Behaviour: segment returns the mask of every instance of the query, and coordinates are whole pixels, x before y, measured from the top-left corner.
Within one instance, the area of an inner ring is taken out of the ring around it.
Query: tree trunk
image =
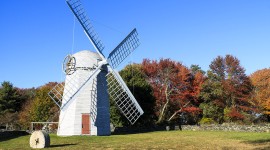
[[[169,104],[169,98],[168,85],[167,85],[165,90],[166,102],[163,107],[160,113],[157,123],[160,123],[164,121],[164,117],[166,112],[166,110]]]
[[[10,124],[6,123],[6,132],[8,129],[9,125]]]
[[[190,102],[191,101],[188,102],[182,107],[173,114],[168,120],[169,121],[171,121],[175,116],[177,114],[182,111],[183,108],[187,106]]]

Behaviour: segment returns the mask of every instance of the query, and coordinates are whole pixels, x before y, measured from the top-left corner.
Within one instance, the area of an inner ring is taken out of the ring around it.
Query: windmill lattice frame
[[[64,109],[70,101],[76,97],[85,86],[91,83],[93,87],[97,85],[96,78],[103,68],[108,68],[107,80],[108,84],[108,92],[111,97],[119,109],[130,122],[132,125],[136,122],[143,113],[143,111],[139,104],[126,85],[122,78],[115,69],[120,63],[138,47],[140,43],[138,37],[137,29],[133,29],[116,48],[112,50],[107,59],[105,57],[102,52],[104,50],[104,46],[99,38],[82,6],[81,0],[66,0],[69,7],[80,23],[85,33],[93,45],[101,59],[97,61],[97,65],[95,67],[88,70],[86,68],[85,70],[90,72],[85,78],[81,79],[81,84],[73,84],[74,81],[71,79],[65,82],[70,82],[72,86],[69,90],[65,96],[61,96],[67,84],[61,83],[55,86],[48,94],[60,108],[60,109]],[[97,102],[97,96],[95,88],[92,88],[91,95],[91,105],[90,112],[92,120],[95,121],[97,113],[95,106]],[[76,62],[71,71],[76,71],[76,69],[79,69],[77,62]],[[67,76],[70,74],[65,71]]]

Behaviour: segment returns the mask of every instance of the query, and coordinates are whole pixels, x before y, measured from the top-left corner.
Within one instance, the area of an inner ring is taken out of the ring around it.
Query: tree
[[[0,113],[1,115],[7,112],[13,112],[18,111],[18,108],[15,106],[18,106],[19,96],[16,90],[10,82],[5,81],[1,83],[3,84],[2,85],[0,89]]]
[[[211,122],[214,121],[220,123],[222,123],[224,114],[223,111],[225,107],[225,105],[223,102],[224,97],[223,92],[222,82],[220,82],[218,75],[213,73],[212,71],[208,71],[207,74],[207,80],[203,83],[201,92],[200,95],[202,100],[203,98],[203,103],[200,104],[200,107],[203,111],[203,120],[211,120]]]
[[[2,83],[0,89],[0,124],[6,124],[6,126],[7,130],[9,126],[13,126],[16,122],[17,118],[17,111],[19,111],[20,107],[20,96],[17,91],[17,89],[13,87],[12,83],[5,81],[3,82]]]
[[[255,99],[259,104],[262,108],[264,112],[262,112],[270,117],[270,68],[266,69],[259,70],[251,74],[250,76],[252,83],[254,86],[254,97]]]
[[[52,82],[49,83],[37,89],[36,94],[36,95],[32,104],[32,108],[30,110],[31,117],[31,121],[49,121],[50,118],[54,116],[56,112],[51,112],[51,110],[53,107],[57,107],[55,104],[48,95],[48,92],[58,83]]]
[[[21,109],[19,112],[18,117],[19,123],[21,126],[21,127],[25,129],[29,128],[31,120],[31,116],[30,115],[32,104],[36,95],[36,90],[38,89],[32,88],[28,89],[20,89],[20,91],[25,99],[24,103],[22,104]]]
[[[30,124],[32,120],[31,115],[31,110],[33,99],[30,99],[28,100],[23,104],[22,109],[19,113],[19,122],[22,127],[22,128],[27,129],[30,127]]]
[[[195,74],[199,72],[200,73],[203,75],[205,74],[205,70],[204,72],[199,65],[193,65],[195,64],[191,65],[190,69],[193,75],[194,74]]]
[[[241,120],[243,121],[252,119],[253,115],[256,110],[254,103],[251,98],[252,88],[253,88],[250,80],[245,73],[245,69],[240,66],[240,62],[237,58],[230,55],[226,55],[225,58],[219,56],[211,62],[210,66],[210,70],[208,72],[208,78],[204,85],[202,91],[201,96],[204,100],[204,102],[201,106],[204,110],[204,117],[209,117],[220,123],[224,121],[236,121]]]
[[[35,94],[34,95],[34,96],[30,98],[24,103],[23,108],[19,115],[19,120],[22,125],[26,128],[29,127],[30,123],[32,122],[57,121],[52,119],[58,118],[58,110],[59,110],[55,104],[50,98],[48,95],[48,92],[58,83],[54,82],[49,82],[49,83],[38,88],[33,91],[30,92]]]
[[[199,96],[200,93],[202,88],[202,84],[204,83],[205,78],[204,74],[206,73],[198,66],[200,65],[191,65],[190,69],[190,73],[188,75],[190,76],[188,82],[189,89],[188,89],[186,97],[187,99],[185,104],[181,106],[182,105],[180,105],[178,110],[173,113],[174,114],[169,117],[168,121],[170,121],[175,118],[176,115],[180,113],[183,118],[181,119],[185,118],[187,124],[194,124],[198,123],[199,115],[200,113],[201,115],[201,110],[199,107],[200,102],[201,104],[201,100]]]
[[[135,124],[135,126],[149,126],[153,124],[155,122],[156,118],[154,111],[155,100],[153,96],[152,95],[152,90],[151,86],[147,83],[144,75],[142,72],[140,64],[130,64],[132,65],[128,65],[123,69],[119,73],[138,102],[139,104],[142,108],[144,112],[144,113],[138,120]],[[117,108],[113,101],[110,101],[110,109],[111,121],[114,125],[119,126],[127,126],[130,124],[127,120],[120,112]]]
[[[255,112],[257,111],[256,106],[256,105],[252,99],[251,99],[253,87],[249,78],[245,73],[245,69],[244,68],[240,66],[240,62],[237,58],[230,55],[226,55],[225,60],[225,80],[223,84],[224,86],[225,95],[227,99],[226,100],[227,114],[225,110],[225,117],[228,117],[227,121],[236,121],[240,119],[244,121],[252,121],[254,113]]]
[[[194,95],[196,95],[199,88],[197,90],[193,88],[192,83],[197,84],[194,79],[198,76],[193,76],[189,69],[180,63],[173,61],[169,59],[161,59],[158,61],[155,60],[151,61],[145,58],[142,63],[142,67],[143,71],[147,77],[147,81],[149,82],[153,89],[153,93],[156,100],[155,110],[158,117],[157,123],[163,123],[167,121],[171,121],[177,114],[184,111],[193,110],[197,111],[199,109],[188,109],[191,108],[197,108],[195,104],[197,99]]]

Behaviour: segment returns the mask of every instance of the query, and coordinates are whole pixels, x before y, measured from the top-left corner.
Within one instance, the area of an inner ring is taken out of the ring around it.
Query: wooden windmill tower
[[[81,4],[80,0],[66,0],[68,5],[82,26],[86,34],[96,50],[97,53],[89,51],[81,51],[72,55],[67,56],[63,64],[63,69],[66,75],[65,83],[57,84],[48,94],[60,108],[59,125],[57,135],[62,136],[80,135],[84,134],[89,135],[110,135],[109,97],[113,100],[118,107],[131,124],[134,124],[139,117],[143,114],[143,111],[121,77],[115,69],[132,51],[138,47],[139,43],[136,29],[132,30],[124,40],[113,50],[111,52],[107,58],[102,53],[104,47],[94,30]]]

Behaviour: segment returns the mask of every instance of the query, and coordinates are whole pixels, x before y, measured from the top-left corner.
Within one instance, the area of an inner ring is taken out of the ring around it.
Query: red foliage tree
[[[155,110],[158,117],[157,123],[161,123],[165,121],[169,121],[174,118],[177,113],[187,110],[195,110],[193,109],[187,109],[190,107],[197,107],[196,104],[198,101],[198,94],[200,90],[200,87],[203,81],[203,77],[202,73],[198,72],[193,74],[189,69],[180,63],[173,61],[169,59],[161,59],[158,61],[155,60],[151,61],[145,58],[142,63],[142,71],[146,74],[148,82],[149,82],[153,89],[153,93],[156,100],[156,106]]]
[[[222,87],[222,96],[218,99],[212,100],[224,109],[225,120],[228,119],[227,121],[242,120],[247,116],[257,110],[254,102],[251,97],[252,90],[252,86],[251,82],[249,78],[245,73],[245,68],[241,67],[240,62],[237,58],[230,55],[226,55],[225,57],[218,56],[210,65],[211,72],[216,76],[211,82],[220,83]]]

